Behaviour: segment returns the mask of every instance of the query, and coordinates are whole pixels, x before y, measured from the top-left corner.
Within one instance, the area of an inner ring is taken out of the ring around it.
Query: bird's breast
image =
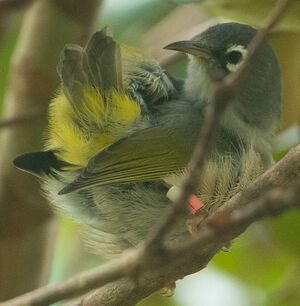
[[[247,150],[243,150],[239,155],[227,154],[213,154],[207,161],[198,183],[198,188],[197,195],[204,204],[208,211],[213,211],[224,204],[228,200],[237,193],[246,187],[264,171],[263,163],[261,155],[252,146]],[[187,167],[186,169],[180,172],[172,174],[164,179],[167,185],[171,187],[167,195],[171,200],[175,200],[178,195],[178,191],[181,187],[184,179],[188,173]]]

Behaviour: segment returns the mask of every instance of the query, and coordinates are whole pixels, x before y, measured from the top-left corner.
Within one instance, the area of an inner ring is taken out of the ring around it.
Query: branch
[[[43,115],[44,111],[45,110],[40,107],[36,107],[36,109],[33,109],[29,111],[27,111],[27,113],[21,116],[19,115],[12,118],[0,121],[0,130],[4,128],[8,128],[21,125],[22,127],[25,124],[30,123],[28,124],[33,124],[33,121],[40,119],[43,119]]]
[[[171,247],[164,247],[158,252],[148,252],[145,244],[134,250],[128,250],[121,257],[99,267],[86,272],[58,284],[41,288],[1,304],[1,306],[38,305],[50,304],[66,298],[77,296],[110,282],[117,281],[101,288],[83,300],[80,305],[132,305],[153,292],[158,290],[171,280],[176,280],[204,268],[214,255],[229,241],[235,238],[241,233],[252,223],[264,217],[278,215],[293,207],[300,208],[299,198],[300,194],[300,144],[295,149],[291,150],[282,160],[261,176],[244,191],[240,193],[225,204],[228,210],[220,209],[214,216],[210,217],[198,233],[185,242]],[[253,201],[253,196],[249,196],[253,190],[259,187],[254,196],[260,200]],[[237,208],[233,212],[231,208]]]
[[[153,262],[159,261],[159,265],[153,264],[149,269],[141,270],[142,276],[132,280],[124,279],[101,288],[89,296],[83,299],[79,305],[84,306],[98,305],[99,306],[113,306],[118,305],[129,306],[134,305],[139,301],[162,287],[171,280],[175,280],[180,279],[189,274],[194,273],[204,268],[225,243],[235,238],[241,233],[253,222],[265,217],[278,215],[293,207],[300,208],[299,196],[300,183],[286,190],[280,188],[272,190],[268,193],[259,201],[250,203],[245,208],[237,210],[231,214],[227,213],[221,214],[209,219],[208,225],[202,227],[199,234],[182,245],[171,248],[167,248],[163,250],[163,254],[159,259],[152,257]]]
[[[207,220],[208,226],[200,228],[197,235],[191,240],[172,249],[173,258],[171,254],[169,254],[166,261],[161,265],[159,269],[155,269],[153,264],[151,271],[137,279],[138,287],[134,286],[134,282],[130,282],[126,279],[120,280],[114,283],[107,285],[84,299],[80,305],[84,306],[99,305],[112,306],[121,304],[129,306],[135,304],[141,299],[158,290],[170,281],[179,279],[185,276],[198,271],[205,267],[214,255],[229,241],[237,237],[253,222],[261,218],[281,213],[291,205],[296,204],[299,209],[300,179],[300,144],[294,149],[293,149],[278,163],[258,178],[245,190],[239,193],[227,202],[211,217]],[[160,253],[149,253],[153,262],[157,261],[156,256],[166,256],[168,251],[164,247]],[[210,224],[215,225],[217,229],[220,223],[219,230],[216,230],[214,238],[209,235],[214,235],[211,231]],[[240,226],[231,221],[241,215]],[[144,271],[139,267],[140,275]],[[191,248],[191,253],[187,253],[189,248]],[[123,302],[127,300],[127,304]]]

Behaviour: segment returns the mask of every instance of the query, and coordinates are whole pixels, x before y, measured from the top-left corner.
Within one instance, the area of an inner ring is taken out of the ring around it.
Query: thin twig
[[[34,110],[28,111],[27,113],[21,116],[17,116],[13,118],[9,119],[5,119],[0,121],[0,130],[5,128],[9,128],[15,126],[23,125],[27,123],[32,123],[33,120],[36,120],[42,118],[42,114],[44,113],[44,109],[40,108],[42,107],[38,107]]]
[[[189,196],[196,191],[201,183],[201,173],[207,156],[215,139],[216,132],[218,128],[220,120],[225,110],[233,99],[236,86],[241,76],[247,68],[254,54],[271,30],[280,20],[288,8],[295,0],[280,0],[270,15],[270,21],[264,29],[258,31],[248,47],[248,54],[247,58],[240,67],[237,72],[229,74],[219,83],[215,85],[214,93],[212,102],[208,105],[204,122],[190,162],[190,170],[184,181],[179,197],[169,208],[157,227],[148,236],[146,243],[148,250],[158,250],[163,239],[168,231],[179,217],[186,209],[186,204]]]
[[[272,12],[270,13],[269,20],[268,24],[264,28],[260,29],[250,43],[248,47],[248,55],[244,61],[236,72],[229,75],[224,79],[224,83],[220,86],[235,87],[238,81],[249,65],[256,51],[266,38],[267,36],[272,30],[279,22],[285,13],[295,0],[279,0],[276,5]]]

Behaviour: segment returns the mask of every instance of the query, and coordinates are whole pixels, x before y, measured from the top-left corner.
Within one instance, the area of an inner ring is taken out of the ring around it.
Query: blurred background
[[[92,32],[106,25],[111,26],[116,41],[141,47],[151,54],[176,77],[184,78],[186,61],[179,54],[161,49],[167,44],[180,39],[188,39],[214,23],[233,20],[259,27],[266,24],[268,14],[275,4],[275,0],[211,0],[195,1],[173,0],[28,0],[1,0],[0,5],[0,218],[0,301],[7,299],[46,284],[55,283],[77,273],[102,263],[105,259],[87,253],[80,239],[80,228],[70,220],[56,217],[40,194],[38,182],[32,177],[13,168],[11,162],[16,155],[29,151],[40,150],[42,146],[43,131],[46,125],[46,112],[48,104],[59,84],[55,69],[60,51],[65,43],[85,44]],[[138,305],[217,306],[246,306],[250,305],[269,306],[285,306],[300,305],[300,212],[292,211],[283,216],[254,224],[251,228],[234,242],[230,251],[218,253],[206,269],[177,282],[177,287],[174,297],[165,299],[158,292]],[[274,157],[277,161],[291,148],[300,142],[300,2],[296,1],[270,36],[270,41],[278,57],[282,75],[283,100],[282,109],[282,123],[274,144]]]

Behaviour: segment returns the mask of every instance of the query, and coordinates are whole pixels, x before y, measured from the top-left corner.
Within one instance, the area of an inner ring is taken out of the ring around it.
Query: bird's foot
[[[194,233],[198,232],[198,231],[202,224],[205,219],[207,218],[208,214],[207,210],[204,208],[199,211],[198,211],[197,215],[192,218],[187,220],[186,223],[186,225],[190,234],[194,234]]]
[[[167,283],[164,288],[162,288],[160,292],[162,296],[167,297],[172,297],[174,295],[176,287],[176,283],[175,281],[173,282]]]
[[[228,241],[227,243],[226,241],[226,245],[225,243],[221,250],[223,252],[230,252],[232,245],[232,241]]]

